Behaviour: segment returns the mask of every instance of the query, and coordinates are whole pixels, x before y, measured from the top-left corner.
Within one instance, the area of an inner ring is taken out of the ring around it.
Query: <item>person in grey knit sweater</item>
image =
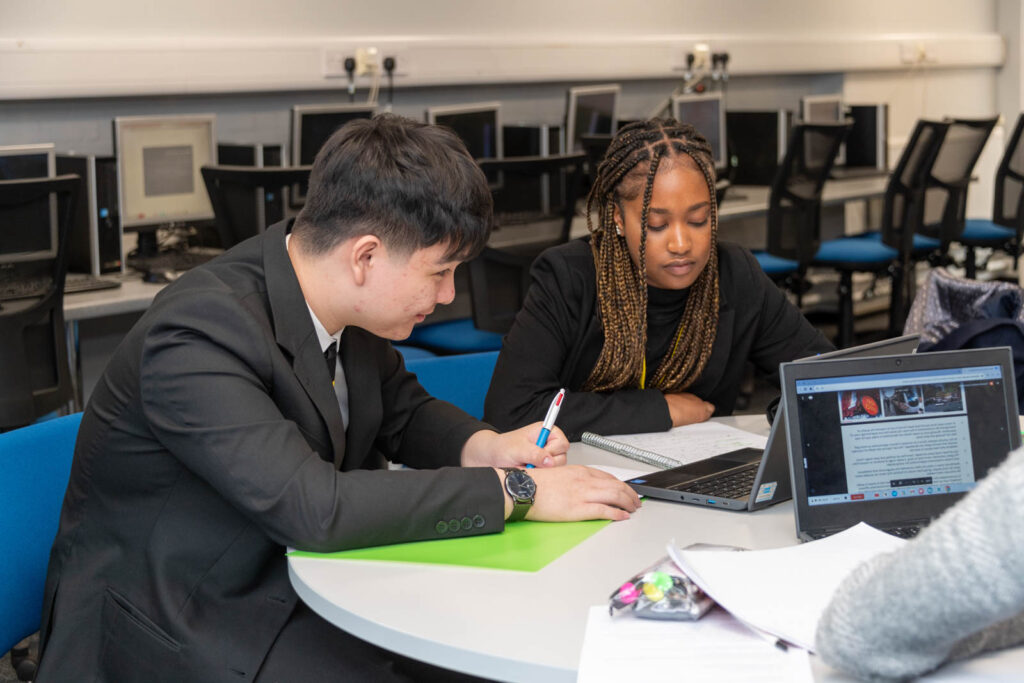
[[[921,675],[947,662],[1024,642],[1024,448],[1012,452],[1006,461],[979,483],[978,487],[898,551],[874,558],[860,566],[843,581],[819,622],[816,638],[816,652],[831,666],[865,680],[903,679]]]

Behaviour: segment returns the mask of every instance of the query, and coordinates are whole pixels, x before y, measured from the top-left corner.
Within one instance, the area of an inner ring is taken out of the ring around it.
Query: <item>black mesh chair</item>
[[[1017,120],[997,170],[996,177],[992,219],[967,219],[958,241],[966,247],[965,268],[967,277],[975,279],[977,270],[975,254],[976,248],[990,248],[1004,251],[1014,257],[1015,268],[1019,256],[1024,230],[1024,149],[1021,145],[1022,132],[1024,132],[1024,114],[1020,114]]]
[[[586,155],[578,153],[543,157],[519,157],[504,159],[480,159],[478,163],[491,180],[496,226],[484,251],[468,264],[472,317],[417,326],[407,343],[445,354],[500,350],[502,337],[511,327],[515,316],[521,307],[529,284],[529,269],[535,258],[545,249],[568,241],[581,189]]]
[[[998,118],[972,120],[954,119],[949,127],[927,180],[924,197],[924,213],[921,225],[917,229],[918,233],[934,243],[930,252],[922,254],[919,247],[912,256],[916,262],[926,257],[931,264],[937,266],[949,264],[948,250],[951,243],[960,239],[965,227],[965,216],[968,188],[974,168]]]
[[[284,196],[296,187],[305,186],[308,182],[311,166],[287,167],[204,166],[201,171],[215,213],[215,222],[222,246],[226,249],[260,233],[270,225],[284,218]]]
[[[906,307],[912,296],[907,296],[906,287],[913,284],[912,257],[915,252],[924,253],[938,245],[937,241],[922,242],[925,238],[916,232],[923,219],[924,195],[927,180],[949,126],[949,122],[919,120],[916,125],[898,162],[889,179],[884,198],[881,230],[860,235],[824,241],[811,264],[836,270],[840,273],[839,294],[839,324],[838,345],[843,349],[853,344],[853,297],[852,274],[856,272],[873,273],[877,276],[888,275],[892,282],[889,328],[889,336],[899,336],[906,313]],[[912,277],[903,278],[909,270]]]
[[[51,230],[49,209],[32,211],[33,207],[49,207],[52,195],[56,197],[57,250],[55,256],[40,264],[39,273],[45,273],[48,288],[41,296],[23,300],[5,301],[0,309],[0,396],[0,431],[30,424],[40,417],[70,403],[75,396],[69,360],[63,313],[63,289],[67,265],[67,237],[81,183],[77,174],[49,178],[0,181],[0,234],[12,234],[14,230]],[[43,225],[26,226],[17,219],[26,215],[43,216]]]
[[[770,192],[767,219],[767,250],[753,252],[762,268],[772,279],[795,292],[799,300],[806,288],[805,275],[820,246],[821,195],[840,147],[852,125],[844,124],[798,124],[792,129],[785,156],[774,177]]]

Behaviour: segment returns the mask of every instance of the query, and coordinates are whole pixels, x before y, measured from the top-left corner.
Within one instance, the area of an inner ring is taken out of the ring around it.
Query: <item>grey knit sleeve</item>
[[[904,679],[928,672],[945,662],[1024,642],[1024,449],[1019,449],[980,483],[977,488],[900,550],[866,562],[845,579],[818,624],[816,651],[829,665],[865,680]]]

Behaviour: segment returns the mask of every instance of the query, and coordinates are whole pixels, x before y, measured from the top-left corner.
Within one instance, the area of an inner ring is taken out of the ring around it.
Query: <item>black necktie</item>
[[[334,381],[337,361],[337,343],[333,341],[332,342],[329,347],[324,351],[324,355],[328,370],[329,376],[332,382]]]

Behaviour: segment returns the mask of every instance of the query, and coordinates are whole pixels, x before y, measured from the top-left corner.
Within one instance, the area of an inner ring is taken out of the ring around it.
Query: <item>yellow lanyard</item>
[[[669,353],[668,358],[674,357],[681,339],[683,328],[682,330],[682,325],[680,325],[671,349]],[[646,357],[644,357],[642,361],[642,368],[639,386],[639,388],[644,389],[646,381]]]

